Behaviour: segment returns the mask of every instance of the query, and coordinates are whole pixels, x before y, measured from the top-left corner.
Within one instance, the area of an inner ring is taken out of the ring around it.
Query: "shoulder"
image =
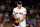
[[[25,7],[21,7],[23,8],[21,9],[25,11],[27,9]]]
[[[21,8],[25,9],[27,8],[23,7]]]

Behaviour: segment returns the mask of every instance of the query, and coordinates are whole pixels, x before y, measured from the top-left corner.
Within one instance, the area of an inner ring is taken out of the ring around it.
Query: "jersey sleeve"
[[[13,13],[11,14],[15,14],[15,9],[13,9]]]
[[[23,14],[27,14],[27,10],[25,8],[23,11]]]

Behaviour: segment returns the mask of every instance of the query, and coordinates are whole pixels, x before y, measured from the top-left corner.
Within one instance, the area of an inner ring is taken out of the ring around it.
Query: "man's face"
[[[17,4],[17,5],[19,8],[22,7],[22,4]]]

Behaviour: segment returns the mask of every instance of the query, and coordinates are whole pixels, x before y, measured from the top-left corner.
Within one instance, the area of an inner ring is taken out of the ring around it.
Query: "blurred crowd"
[[[17,5],[17,1],[19,0],[0,0],[0,27],[3,27],[1,26],[6,27],[12,27],[13,20],[14,21],[16,20],[14,19],[12,14],[13,10]],[[21,0],[23,3],[23,7],[25,7],[27,11],[26,20],[27,25],[28,23],[27,27],[29,24],[31,26],[32,25],[38,27],[40,27],[40,0]]]

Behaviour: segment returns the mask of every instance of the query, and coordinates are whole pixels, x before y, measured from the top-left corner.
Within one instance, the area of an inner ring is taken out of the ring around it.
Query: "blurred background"
[[[27,11],[26,20],[26,25],[27,23],[26,27],[30,27],[28,26],[32,27],[36,26],[34,27],[40,27],[40,0],[0,0],[0,27],[14,27],[12,25],[15,20],[13,17],[12,13],[14,8],[17,6],[17,2],[20,1],[24,2],[23,3],[23,7],[25,7]]]

